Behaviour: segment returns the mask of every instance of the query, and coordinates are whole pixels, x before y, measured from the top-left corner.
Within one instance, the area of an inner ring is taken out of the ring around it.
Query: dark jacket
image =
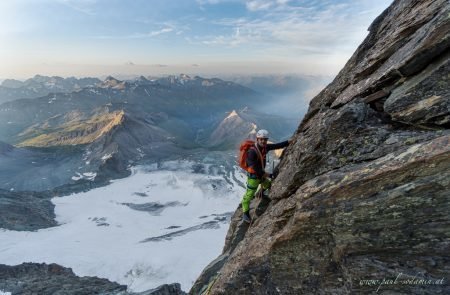
[[[261,178],[263,177],[265,172],[264,169],[266,165],[266,155],[268,151],[282,148],[287,147],[289,143],[288,141],[278,143],[274,144],[267,144],[265,149],[256,144],[255,143],[255,147],[251,148],[247,151],[247,165],[255,170],[255,174],[250,174],[250,177]],[[257,148],[258,148],[263,158],[261,163],[258,153],[256,149]]]

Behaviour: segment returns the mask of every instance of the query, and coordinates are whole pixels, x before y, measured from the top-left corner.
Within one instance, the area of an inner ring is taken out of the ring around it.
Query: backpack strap
[[[258,147],[256,141],[254,146],[259,158],[260,158],[261,166],[261,167],[264,171],[264,166],[262,153],[261,152]]]

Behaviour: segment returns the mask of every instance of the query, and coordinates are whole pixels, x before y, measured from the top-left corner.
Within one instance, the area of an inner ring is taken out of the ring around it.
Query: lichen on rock
[[[450,294],[450,266],[448,254],[450,250],[450,135],[449,125],[450,111],[449,89],[450,3],[444,0],[398,0],[384,11],[369,28],[369,34],[334,80],[311,101],[309,109],[281,160],[271,192],[272,201],[262,215],[247,230],[240,222],[240,208],[236,212],[231,223],[220,265],[203,273],[190,293],[197,294],[201,286],[208,285],[208,294],[366,294],[370,293],[391,294]]]

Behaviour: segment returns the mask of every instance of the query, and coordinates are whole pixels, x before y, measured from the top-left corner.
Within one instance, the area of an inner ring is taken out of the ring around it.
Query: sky
[[[183,73],[192,74],[278,74],[294,73],[312,75],[335,75],[344,65],[368,33],[367,29],[371,23],[393,1],[389,0],[181,0],[174,1],[161,0],[16,0],[12,1],[0,1],[0,79],[10,78],[25,79],[37,74],[67,76],[99,76],[112,74],[133,75],[150,75]]]

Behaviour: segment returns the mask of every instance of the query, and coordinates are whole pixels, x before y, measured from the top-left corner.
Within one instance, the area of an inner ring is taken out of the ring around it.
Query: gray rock
[[[95,277],[77,277],[70,268],[66,268],[56,264],[23,263],[22,265],[10,266],[0,264],[0,290],[14,294],[29,295],[40,294],[47,295],[77,295],[82,294],[89,295],[93,294],[104,295],[182,295],[186,294],[178,283],[162,285],[154,289],[136,293],[126,291],[127,286],[108,281],[108,280]]]
[[[400,121],[405,123],[426,125],[428,124],[444,125],[450,123],[450,89],[448,86],[450,83],[450,77],[448,74],[450,71],[450,63],[449,54],[440,60],[430,65],[422,72],[406,80],[401,86],[396,88],[388,98],[384,104],[384,110],[391,115],[393,120]]]
[[[165,284],[154,289],[143,292],[137,293],[130,293],[130,295],[183,295],[188,294],[181,290],[181,285],[178,283],[174,283],[172,284]]]
[[[213,221],[209,221],[195,226],[189,227],[185,229],[175,231],[159,236],[147,238],[141,241],[140,242],[140,243],[153,242],[159,242],[167,240],[171,240],[176,237],[185,235],[186,234],[190,232],[205,229],[217,229],[221,226],[218,224],[222,221],[214,220]]]
[[[379,16],[370,27],[370,33],[332,83],[311,101],[309,110],[281,159],[271,191],[272,202],[247,230],[240,230],[238,209],[233,217],[222,256],[226,261],[219,270],[204,273],[198,282],[208,282],[209,294],[449,294],[450,286],[447,282],[450,269],[448,254],[450,250],[450,133],[448,122],[448,91],[450,87],[448,78],[449,20],[450,2],[442,0],[400,0],[395,2]]]
[[[167,208],[172,207],[186,206],[188,204],[184,204],[177,201],[172,201],[174,202],[170,202],[163,204],[156,202],[152,202],[140,204],[130,203],[122,203],[122,205],[124,205],[134,210],[139,211],[143,211],[153,215],[158,215],[164,210]]]
[[[202,272],[199,277],[194,284],[188,294],[203,294],[207,288],[213,284],[218,275],[218,273],[228,259],[229,253],[227,254],[223,254],[214,260],[207,266],[205,268]]]
[[[0,290],[6,291],[15,294],[31,295],[32,294],[87,294],[102,294],[119,295],[126,294],[126,286],[111,282],[105,279],[90,277],[77,277],[70,268],[65,268],[56,264],[46,264],[24,263],[24,264],[13,266],[0,265]]]
[[[55,220],[54,207],[53,203],[51,203],[49,193],[27,192],[17,192],[2,190],[0,188],[0,228],[21,231],[31,231],[49,227],[56,226],[57,224]]]

